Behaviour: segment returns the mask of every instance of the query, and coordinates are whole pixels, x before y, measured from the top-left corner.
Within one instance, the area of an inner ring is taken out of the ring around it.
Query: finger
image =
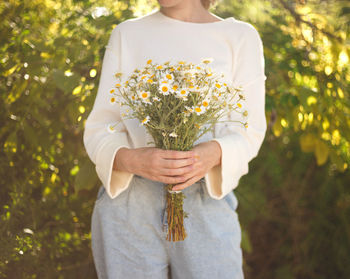
[[[161,163],[162,167],[162,168],[169,169],[174,169],[183,167],[191,165],[195,163],[195,158],[188,158],[186,159],[162,159]]]
[[[190,151],[186,151],[170,150],[163,150],[161,154],[161,157],[165,159],[180,159],[193,158],[195,154],[195,152],[191,150]]]
[[[195,169],[194,165],[192,163],[191,165],[187,165],[183,167],[177,168],[163,168],[159,170],[161,175],[168,176],[177,176],[182,175],[182,176],[187,174]]]
[[[177,191],[182,190],[194,184],[199,180],[198,176],[195,176],[185,182],[178,184],[173,187],[172,188],[173,191]]]
[[[163,175],[159,176],[161,182],[167,184],[175,184],[173,185],[184,182],[185,178],[186,180],[185,176],[179,175],[181,176],[166,176]]]

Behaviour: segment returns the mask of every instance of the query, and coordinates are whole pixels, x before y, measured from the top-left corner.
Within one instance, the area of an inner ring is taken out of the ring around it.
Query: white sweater
[[[85,148],[89,157],[95,165],[97,174],[110,197],[114,198],[127,189],[134,174],[127,172],[113,169],[113,162],[117,151],[122,147],[133,148],[153,146],[152,139],[144,126],[140,126],[139,120],[133,119],[123,119],[117,127],[117,132],[112,134],[107,131],[107,125],[121,119],[121,113],[126,111],[125,106],[113,105],[109,103],[110,95],[109,91],[116,83],[115,72],[123,72],[123,83],[135,69],[145,66],[148,59],[152,59],[152,63],[162,63],[170,60],[174,64],[181,60],[189,62],[198,63],[204,58],[210,57],[214,59],[210,66],[214,70],[224,74],[237,86],[242,85],[246,99],[245,104],[248,114],[248,128],[229,122],[216,124],[213,133],[208,132],[194,143],[216,140],[220,145],[222,150],[221,164],[214,167],[204,176],[207,189],[210,196],[215,199],[221,199],[232,190],[237,187],[241,177],[248,173],[248,163],[257,155],[266,133],[265,100],[265,82],[263,46],[259,33],[251,24],[231,17],[216,22],[202,23],[187,22],[168,17],[157,9],[143,16],[126,20],[115,27],[112,31],[104,55],[100,80],[96,98],[92,110],[85,122],[85,128],[83,138]]]

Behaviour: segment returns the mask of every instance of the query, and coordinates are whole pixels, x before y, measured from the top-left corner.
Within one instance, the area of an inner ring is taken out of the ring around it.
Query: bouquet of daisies
[[[140,120],[140,125],[144,125],[154,141],[156,147],[169,150],[187,151],[192,149],[194,142],[206,133],[212,130],[213,126],[226,114],[235,111],[243,117],[239,120],[231,122],[238,122],[247,127],[246,119],[248,112],[242,108],[242,101],[246,99],[242,94],[242,87],[233,87],[226,82],[224,74],[217,74],[209,65],[213,60],[212,58],[205,58],[198,64],[182,61],[172,64],[168,61],[162,64],[154,63],[150,58],[142,69],[135,69],[125,82],[121,84],[122,72],[114,73],[118,81],[110,91],[110,104],[118,103],[122,106],[128,106],[127,115],[123,113],[122,118],[136,118]],[[187,236],[184,226],[184,218],[188,217],[188,213],[183,210],[183,203],[185,196],[181,191],[172,191],[173,184],[168,184],[166,193],[168,222],[168,229],[167,240],[178,241],[184,240]],[[108,124],[109,131],[114,132],[116,123]]]

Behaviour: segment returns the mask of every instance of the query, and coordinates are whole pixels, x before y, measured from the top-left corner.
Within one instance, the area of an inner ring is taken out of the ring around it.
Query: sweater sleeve
[[[128,187],[134,174],[127,172],[113,169],[113,164],[116,153],[121,147],[131,148],[131,146],[125,125],[122,123],[120,115],[120,104],[117,102],[112,105],[108,102],[111,96],[109,92],[114,86],[117,81],[115,77],[115,73],[120,71],[121,59],[121,37],[118,25],[112,32],[105,50],[102,67],[99,85],[95,101],[92,109],[88,117],[85,122],[83,137],[84,146],[89,157],[95,165],[96,171],[105,188],[107,193],[111,198],[115,198]],[[114,124],[118,122],[115,133],[110,133],[107,128],[108,124]]]
[[[266,77],[264,71],[265,66],[262,41],[257,31],[251,24],[247,24],[247,28],[244,33],[243,38],[233,56],[234,60],[233,81],[234,86],[242,86],[242,92],[245,97],[244,105],[248,113],[248,127],[244,128],[242,124],[233,122],[217,123],[215,126],[215,132],[213,140],[219,143],[222,153],[221,160],[221,164],[214,167],[205,175],[205,180],[207,189],[210,196],[214,199],[220,200],[231,191],[238,186],[240,178],[244,175],[248,173],[248,163],[255,157],[256,157],[264,139],[267,127],[265,112],[265,83]],[[232,113],[222,119],[243,120]]]

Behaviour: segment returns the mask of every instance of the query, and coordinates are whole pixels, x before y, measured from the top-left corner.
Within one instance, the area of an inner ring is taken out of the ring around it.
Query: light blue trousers
[[[93,258],[99,279],[163,279],[167,278],[178,279],[243,279],[241,240],[241,229],[236,210],[238,202],[233,191],[220,200],[216,200],[210,197],[207,191],[204,178],[181,191],[185,194],[183,208],[189,215],[183,220],[187,235],[184,241],[172,242],[166,240],[167,230],[166,197],[166,191],[163,183],[151,180],[138,175],[134,175],[129,187],[113,200],[109,197],[103,186],[100,187],[93,211],[91,232]]]

